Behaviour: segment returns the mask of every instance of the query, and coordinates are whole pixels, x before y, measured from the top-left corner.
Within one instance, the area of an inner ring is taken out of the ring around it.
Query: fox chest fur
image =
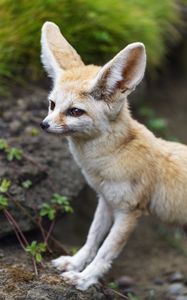
[[[71,139],[69,142],[70,148],[74,158],[80,167],[85,178],[89,185],[101,196],[113,207],[115,208],[127,210],[136,206],[137,202],[133,201],[134,185],[135,183],[130,178],[128,170],[123,169],[123,172],[121,172],[121,167],[118,165],[120,160],[120,155],[115,156],[115,153],[104,153],[104,151],[99,149],[94,149],[93,143],[86,145],[80,145],[80,143],[77,143]],[[96,144],[95,147],[100,148],[96,146]]]

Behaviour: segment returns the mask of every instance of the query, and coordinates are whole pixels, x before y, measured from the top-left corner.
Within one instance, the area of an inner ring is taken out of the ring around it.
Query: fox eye
[[[81,109],[77,108],[71,108],[67,110],[67,115],[70,116],[75,117],[79,117],[85,113],[85,111]]]
[[[51,100],[50,101],[50,109],[53,110],[55,109],[55,102]]]

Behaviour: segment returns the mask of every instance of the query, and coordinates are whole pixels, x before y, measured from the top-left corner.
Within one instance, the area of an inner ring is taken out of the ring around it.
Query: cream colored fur
[[[55,104],[54,111],[50,110],[44,121],[48,123],[47,131],[67,135],[70,150],[81,169],[88,183],[97,193],[99,198],[98,205],[85,245],[73,257],[63,256],[53,261],[53,265],[59,269],[65,271],[62,276],[66,281],[80,289],[84,290],[94,283],[107,272],[113,261],[123,248],[141,215],[147,213],[155,215],[165,222],[185,224],[187,219],[187,147],[181,144],[166,141],[157,138],[145,127],[132,118],[128,109],[127,96],[143,78],[146,61],[145,50],[143,44],[139,43],[130,44],[113,59],[103,67],[93,66],[85,66],[77,53],[62,36],[58,28],[54,23],[46,22],[42,30],[42,59],[47,70],[54,80],[54,87],[49,97]],[[72,107],[82,109],[86,112],[78,118],[67,115],[67,110]]]

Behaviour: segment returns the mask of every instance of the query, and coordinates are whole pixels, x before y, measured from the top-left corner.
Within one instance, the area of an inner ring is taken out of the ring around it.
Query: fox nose
[[[50,127],[49,123],[45,122],[41,122],[40,125],[43,130],[44,130]]]

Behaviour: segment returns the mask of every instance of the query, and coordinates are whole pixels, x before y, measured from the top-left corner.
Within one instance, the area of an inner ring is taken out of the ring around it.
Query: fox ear
[[[42,47],[42,51],[41,58],[45,68],[49,74],[54,80],[59,72],[59,71],[81,66],[84,65],[79,55],[78,54],[62,35],[57,25],[51,22],[45,22],[42,28],[41,43]]]
[[[143,77],[145,71],[146,61],[146,57],[145,48],[142,43],[131,43],[126,48],[121,51],[110,61],[103,67],[101,69],[97,75],[93,85],[92,92],[93,97],[99,100],[107,100],[112,96],[118,91],[123,92],[127,91],[129,93],[139,84]]]

